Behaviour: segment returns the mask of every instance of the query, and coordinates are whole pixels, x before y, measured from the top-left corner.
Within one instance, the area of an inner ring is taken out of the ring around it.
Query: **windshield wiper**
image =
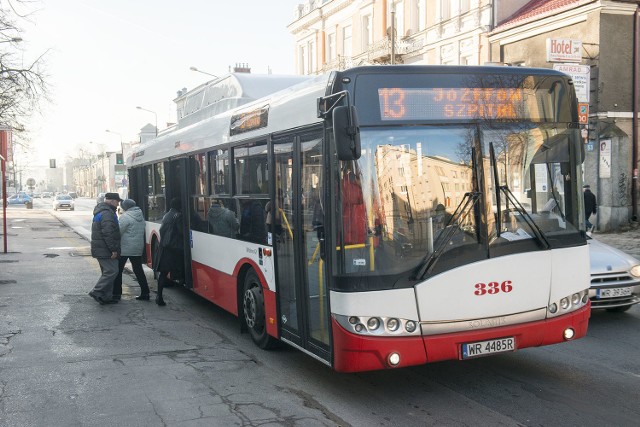
[[[494,146],[492,141],[489,145],[490,151],[490,163],[491,163],[494,180],[496,203],[496,236],[500,238],[502,221],[501,214],[501,202],[500,193],[499,178],[496,160]]]
[[[555,206],[557,206],[557,210],[560,214],[561,217],[563,221],[566,221],[565,215],[564,215],[561,204],[559,203],[557,199],[557,195],[556,184],[552,175],[551,172],[550,164],[548,162],[546,165],[547,172],[551,183],[551,194],[555,203]]]
[[[497,164],[495,154],[493,142],[490,142],[489,146],[490,150],[490,159],[494,177],[494,185],[496,189],[496,205],[497,209],[496,216],[496,236],[500,237],[502,225],[501,201],[500,192],[504,192],[506,199],[506,209],[509,210],[509,203],[512,203],[516,210],[523,218],[527,224],[545,248],[547,250],[550,246],[548,241],[538,226],[526,210],[512,193],[507,185],[499,185]]]
[[[533,219],[526,210],[520,203],[515,196],[510,190],[507,185],[504,185],[499,187],[505,194],[508,202],[511,202],[514,206],[517,212],[522,216],[524,220],[530,228],[534,233],[545,249],[549,249],[550,245],[543,233]]]
[[[449,220],[445,225],[443,229],[443,233],[438,237],[437,246],[432,253],[423,260],[415,275],[418,280],[421,280],[425,274],[431,271],[442,254],[447,245],[459,229],[459,227],[451,226],[461,219],[464,221],[475,206],[480,197],[481,192],[468,192],[464,194],[462,201],[459,204]]]

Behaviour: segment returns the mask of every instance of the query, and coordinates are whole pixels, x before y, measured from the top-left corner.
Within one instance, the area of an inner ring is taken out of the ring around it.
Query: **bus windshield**
[[[570,161],[570,148],[579,138],[578,131],[566,125],[525,122],[397,127],[366,127],[361,128],[362,156],[356,161],[342,162],[340,166],[341,192],[337,255],[342,274],[371,276],[410,275],[423,266],[422,272],[431,275],[482,259],[514,253],[574,245],[579,243],[579,221],[571,204],[581,203],[575,190],[576,168]],[[380,287],[398,286],[397,282],[380,280]]]

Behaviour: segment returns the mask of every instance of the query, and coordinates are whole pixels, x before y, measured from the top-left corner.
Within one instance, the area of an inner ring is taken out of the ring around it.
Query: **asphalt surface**
[[[247,334],[239,334],[238,319],[184,289],[172,288],[165,290],[166,307],[133,299],[140,291],[132,275],[124,275],[122,303],[100,306],[87,294],[99,276],[99,264],[90,256],[88,240],[47,211],[16,206],[8,209],[8,253],[3,253],[0,241],[0,426],[328,426],[411,425],[523,425],[506,415],[516,410],[507,404],[501,384],[496,384],[496,404],[485,390],[486,402],[470,393],[495,377],[502,363],[516,363],[505,368],[509,377],[520,374],[513,388],[534,387],[537,394],[551,386],[534,382],[538,376],[519,371],[539,365],[542,373],[561,371],[574,362],[577,367],[594,358],[593,349],[581,354],[591,341],[622,334],[616,340],[619,347],[631,333],[620,328],[635,327],[632,316],[600,313],[590,329],[591,338],[563,346],[532,349],[511,361],[506,355],[463,364],[456,362],[354,376],[336,374],[320,363],[292,349],[266,353],[254,346]],[[595,233],[591,236],[640,259],[640,228],[635,225],[620,233]],[[633,417],[635,388],[609,392],[621,399],[630,398],[628,413],[616,414],[622,421]],[[532,411],[532,417],[541,418],[535,406],[547,402],[542,396],[539,401],[520,402],[519,417]],[[550,388],[562,397],[561,386],[572,396],[573,376]],[[611,361],[614,357],[606,345],[595,358]],[[567,412],[591,403],[570,404],[561,399]],[[405,395],[404,407],[391,397]],[[156,285],[149,270],[148,279],[153,292]],[[619,350],[621,359],[636,352]],[[557,352],[565,364],[551,361]],[[564,351],[576,358],[565,360]]]

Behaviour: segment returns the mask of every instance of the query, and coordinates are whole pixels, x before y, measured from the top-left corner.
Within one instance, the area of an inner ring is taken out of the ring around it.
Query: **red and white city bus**
[[[278,77],[233,74],[211,82],[177,99],[180,120],[176,128],[135,149],[128,161],[131,193],[146,214],[149,263],[159,241],[159,225],[170,199],[179,197],[183,205],[185,246],[184,274],[175,273],[187,288],[237,316],[258,346],[268,349],[281,340],[343,373],[399,367],[452,359],[465,359],[574,340],[586,334],[590,312],[588,251],[585,238],[581,190],[581,165],[584,155],[579,131],[576,98],[570,77],[553,70],[506,67],[378,66],[355,68],[295,82]],[[221,206],[232,211],[240,226],[231,232],[219,232]]]

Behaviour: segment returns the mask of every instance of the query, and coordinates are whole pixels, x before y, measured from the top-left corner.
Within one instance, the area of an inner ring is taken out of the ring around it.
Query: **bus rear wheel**
[[[262,349],[269,349],[274,347],[278,343],[273,337],[269,336],[266,330],[266,323],[264,303],[264,298],[262,290],[262,286],[257,275],[254,270],[250,270],[245,277],[243,291],[243,305],[244,321],[255,344]]]

